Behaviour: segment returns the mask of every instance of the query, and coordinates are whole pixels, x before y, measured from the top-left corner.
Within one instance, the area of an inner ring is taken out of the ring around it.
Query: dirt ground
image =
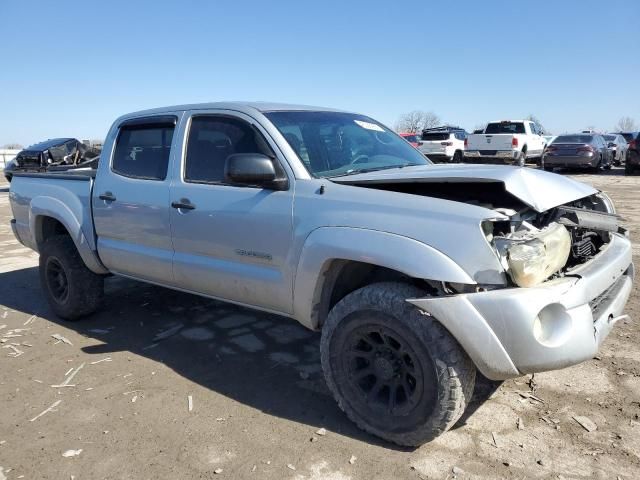
[[[0,479],[167,479],[216,478],[297,479],[442,479],[450,478],[640,479],[640,330],[637,322],[640,299],[635,290],[626,310],[633,320],[619,323],[596,358],[572,368],[504,382],[486,401],[475,401],[455,428],[435,441],[416,449],[401,449],[359,431],[338,408],[327,390],[320,370],[317,335],[286,319],[127,280],[108,279],[105,309],[83,321],[69,324],[52,316],[39,289],[36,254],[20,246],[11,234],[7,187],[0,184]],[[637,240],[640,226],[640,177],[624,177],[618,169],[603,175],[575,175],[610,194]],[[572,417],[587,416],[598,428],[589,432]]]

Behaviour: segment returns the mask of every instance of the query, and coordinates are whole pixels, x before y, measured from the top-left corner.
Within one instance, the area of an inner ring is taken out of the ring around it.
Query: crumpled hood
[[[500,183],[504,185],[505,190],[525,204],[538,212],[543,212],[557,206],[596,194],[597,190],[590,186],[560,175],[536,169],[496,165],[461,165],[430,165],[409,167],[377,171],[331,178],[335,182],[355,185],[376,184],[411,183]]]

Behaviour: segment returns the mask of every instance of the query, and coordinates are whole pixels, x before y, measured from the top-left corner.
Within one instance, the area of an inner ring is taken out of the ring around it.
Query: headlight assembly
[[[506,237],[495,237],[495,244],[508,273],[515,284],[521,287],[531,287],[541,283],[564,267],[567,262],[571,248],[571,237],[566,227],[557,223],[553,223],[541,230],[532,230],[515,232]]]

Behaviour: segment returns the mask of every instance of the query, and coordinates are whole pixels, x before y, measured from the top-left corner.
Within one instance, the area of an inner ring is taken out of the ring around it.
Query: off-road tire
[[[425,314],[405,300],[426,295],[420,289],[404,283],[387,282],[368,285],[351,293],[338,302],[330,312],[322,330],[321,345],[321,362],[326,381],[339,406],[354,423],[367,432],[402,446],[417,446],[432,440],[452,427],[463,413],[473,394],[476,371],[475,366],[454,338],[435,318]],[[389,408],[381,410],[369,398],[379,382],[404,382],[394,387],[395,393],[385,385],[372,399],[377,402],[386,387]],[[388,379],[389,366],[384,369],[386,360],[378,360],[394,353],[400,357],[388,362],[393,372],[404,368],[408,373],[395,373]],[[376,371],[374,381],[352,370],[364,361],[364,370]],[[391,413],[401,399],[400,390],[404,391],[405,403],[403,412],[399,407],[396,415]],[[361,390],[364,379],[375,384],[368,394]],[[353,352],[365,351],[375,363],[368,363]],[[371,341],[373,351],[364,347]],[[374,333],[361,336],[371,328]],[[379,350],[390,350],[379,355]],[[392,397],[395,407],[390,407]],[[416,375],[412,383],[410,375]]]
[[[48,238],[40,247],[39,268],[41,287],[50,306],[56,315],[67,320],[75,320],[92,313],[101,306],[104,295],[104,277],[94,273],[87,268],[79,254],[71,238],[66,235],[58,235]]]

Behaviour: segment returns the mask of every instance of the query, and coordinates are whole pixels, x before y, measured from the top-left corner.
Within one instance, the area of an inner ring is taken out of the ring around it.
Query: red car
[[[420,138],[419,134],[415,133],[400,133],[398,134],[402,137],[407,141],[415,148],[417,148],[420,144]]]

